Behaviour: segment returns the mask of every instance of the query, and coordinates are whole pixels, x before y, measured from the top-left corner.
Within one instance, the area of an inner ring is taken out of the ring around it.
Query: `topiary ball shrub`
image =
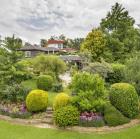
[[[67,106],[70,102],[71,99],[70,96],[64,93],[60,93],[55,97],[53,105],[53,109],[56,110],[63,107]]]
[[[121,110],[122,114],[126,116],[126,117],[133,118],[138,115],[139,111],[139,100],[138,95],[135,89],[132,85],[125,83],[116,83],[111,86],[110,93],[110,100],[113,106],[114,105],[120,112]]]
[[[28,94],[28,95],[26,99],[26,104],[28,111],[32,112],[36,112],[46,110],[46,109],[48,105],[48,93],[42,90],[34,90],[32,91]]]
[[[39,89],[47,91],[51,89],[53,85],[53,81],[54,82],[52,77],[49,75],[42,75],[38,77],[37,82],[37,86]]]
[[[115,126],[122,125],[126,123],[130,122],[130,120],[124,116],[123,116],[121,112],[117,110],[114,106],[110,105],[106,105],[104,109],[104,119],[107,125],[110,126]]]
[[[59,126],[59,127],[63,127],[65,128],[67,126],[73,126],[78,124],[80,114],[77,109],[78,108],[76,108],[72,106],[65,106],[67,107],[63,107],[59,109],[54,112],[54,118],[55,124]]]

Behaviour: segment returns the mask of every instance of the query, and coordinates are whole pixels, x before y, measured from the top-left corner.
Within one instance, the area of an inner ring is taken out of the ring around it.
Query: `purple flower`
[[[27,111],[26,108],[27,107],[23,104],[20,109],[21,112],[24,113]]]
[[[103,120],[103,116],[102,118],[101,114],[97,113],[92,113],[94,112],[89,113],[87,112],[83,112],[85,113],[81,113],[80,117],[80,121],[88,121],[86,122],[91,121],[98,121]]]

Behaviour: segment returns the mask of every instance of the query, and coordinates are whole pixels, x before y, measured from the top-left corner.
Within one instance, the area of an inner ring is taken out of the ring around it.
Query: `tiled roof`
[[[61,51],[68,52],[76,52],[77,50],[73,48],[64,48],[62,49],[61,50]]]
[[[63,55],[59,57],[65,61],[81,61],[82,60],[80,56],[76,55]]]
[[[62,40],[48,40],[48,45],[51,44],[63,44],[65,42]]]
[[[46,52],[51,51],[56,51],[54,52],[59,51],[59,49],[52,47],[43,47],[32,45],[28,46],[30,45],[26,46],[25,46],[20,49],[22,51],[42,51]]]

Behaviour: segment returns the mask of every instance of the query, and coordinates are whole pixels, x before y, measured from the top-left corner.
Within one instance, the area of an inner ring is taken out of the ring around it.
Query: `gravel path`
[[[60,79],[63,81],[64,85],[64,86],[68,86],[71,81],[71,77],[69,72],[64,73],[66,74],[60,75]]]

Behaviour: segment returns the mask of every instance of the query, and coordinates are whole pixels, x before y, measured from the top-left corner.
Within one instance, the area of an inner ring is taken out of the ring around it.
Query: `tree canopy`
[[[89,51],[91,53],[93,60],[95,60],[99,59],[102,55],[106,45],[106,41],[103,33],[100,29],[93,29],[87,36],[81,46],[81,51]]]

